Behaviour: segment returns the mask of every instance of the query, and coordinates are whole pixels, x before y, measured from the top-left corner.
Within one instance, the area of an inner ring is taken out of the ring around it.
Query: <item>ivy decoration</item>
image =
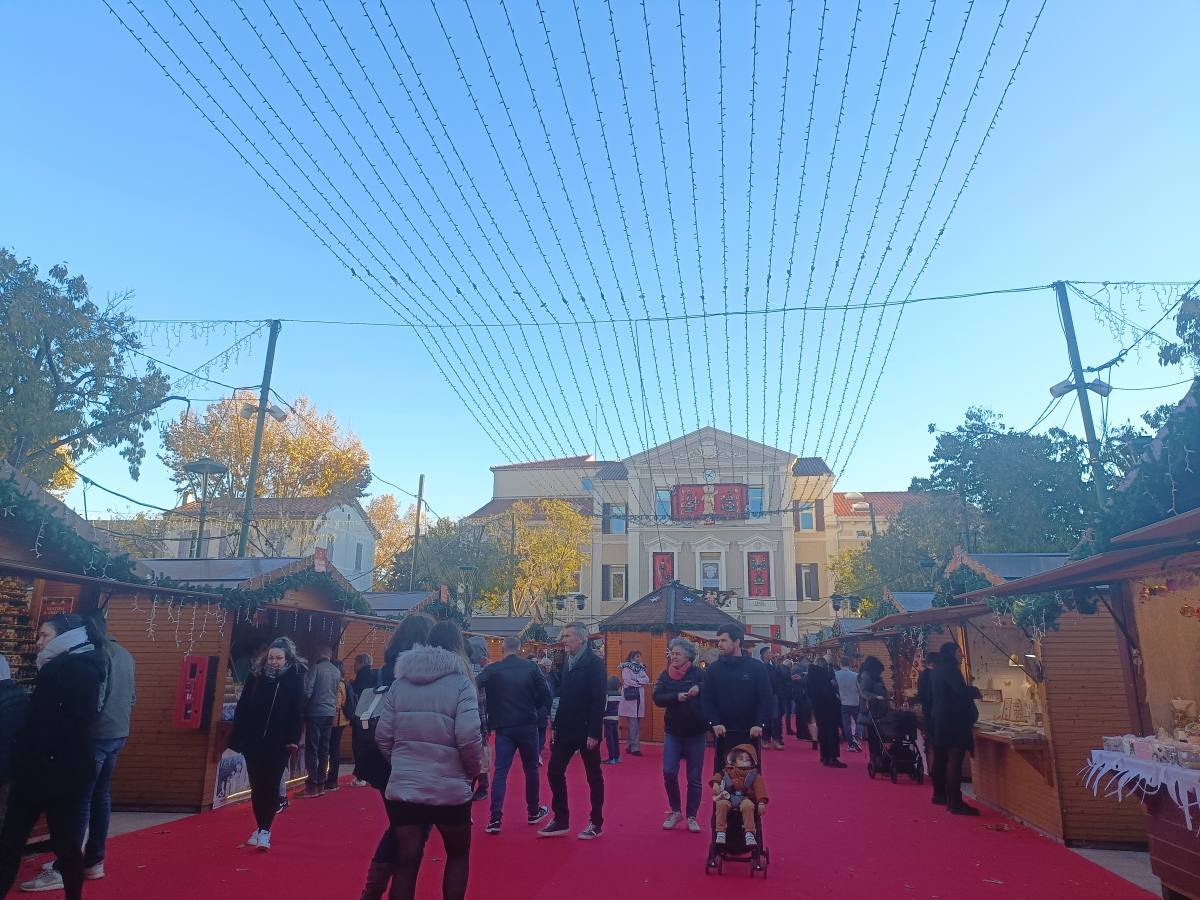
[[[23,493],[14,477],[0,481],[0,503],[6,528],[11,528],[38,550],[39,555],[47,555],[55,559],[58,564],[78,571],[82,574],[99,569],[105,570],[105,577],[125,582],[142,582],[134,573],[134,562],[128,554],[113,555],[106,552],[79,534],[68,524],[61,521],[53,507]]]
[[[287,592],[311,587],[321,589],[333,595],[335,609],[340,611],[359,614],[371,614],[371,608],[358,591],[346,589],[327,572],[318,572],[313,569],[306,569],[270,581],[261,588],[251,589],[206,586],[194,589],[222,596],[219,605],[240,615],[244,613],[248,616],[267,605],[280,601]],[[185,582],[164,578],[154,581],[158,586],[186,589],[193,587]]]

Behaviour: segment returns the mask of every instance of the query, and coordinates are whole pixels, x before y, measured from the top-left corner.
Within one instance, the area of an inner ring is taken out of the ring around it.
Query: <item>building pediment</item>
[[[781,469],[792,465],[796,457],[789,452],[750,440],[709,426],[700,429],[628,458],[625,462],[628,468],[661,469],[670,475],[689,473],[703,473],[706,468],[716,472],[752,468]]]

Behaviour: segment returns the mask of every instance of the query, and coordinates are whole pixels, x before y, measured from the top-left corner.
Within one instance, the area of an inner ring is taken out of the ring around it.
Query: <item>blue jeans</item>
[[[684,737],[667,733],[664,738],[663,760],[664,780],[670,808],[674,812],[681,812],[681,800],[678,779],[679,768],[681,761],[686,761],[687,792],[686,815],[690,818],[697,816],[701,800],[701,787],[706,741],[706,734]]]
[[[497,729],[495,744],[495,769],[491,787],[491,819],[496,820],[501,819],[506,792],[506,781],[515,756],[519,751],[525,778],[525,796],[527,811],[530,816],[536,815],[540,806],[540,795],[538,739],[538,730],[536,725]]]
[[[859,723],[859,709],[858,705],[842,705],[841,709],[842,713],[842,730],[844,740],[848,743],[854,743],[857,739],[861,737],[861,729]]]
[[[93,779],[85,790],[76,823],[78,844],[83,845],[85,831],[87,838],[84,854],[84,867],[90,867],[103,863],[111,816],[111,799],[110,786],[118,755],[127,743],[127,737],[109,740],[95,740],[91,742],[93,760],[95,764]]]

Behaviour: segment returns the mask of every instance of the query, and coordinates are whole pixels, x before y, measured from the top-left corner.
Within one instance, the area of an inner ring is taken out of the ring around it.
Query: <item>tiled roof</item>
[[[492,472],[531,469],[544,469],[573,468],[583,465],[595,464],[596,460],[592,454],[526,462],[495,466],[490,467]]]
[[[508,513],[515,503],[524,502],[536,504],[540,500],[560,500],[569,504],[581,514],[589,516],[595,511],[592,497],[533,497],[531,498],[494,498],[476,511],[464,518],[471,519],[487,518]],[[536,506],[531,521],[541,521],[545,519],[538,512]]]
[[[924,502],[927,498],[926,492],[904,491],[887,491],[867,492],[863,491],[863,502],[871,503],[877,518],[894,518],[908,504],[915,502]],[[833,492],[835,516],[840,518],[851,517],[870,517],[870,510],[857,511],[853,509],[853,503],[846,499],[846,492]]]
[[[525,616],[483,616],[475,615],[471,617],[470,632],[474,634],[497,637],[503,637],[518,636],[526,630],[532,621],[531,617]]]
[[[706,601],[702,593],[676,582],[672,583],[643,597],[626,608],[604,620],[599,627],[601,631],[622,630],[648,630],[654,626],[680,629],[714,629],[726,624],[740,624],[737,619]]]
[[[432,596],[436,598],[436,594],[432,594],[427,591],[401,592],[373,592],[363,592],[363,597],[371,607],[373,614],[385,616],[409,612]]]
[[[793,474],[797,476],[824,476],[833,474],[823,459],[816,457],[802,457],[797,459],[793,466]]]

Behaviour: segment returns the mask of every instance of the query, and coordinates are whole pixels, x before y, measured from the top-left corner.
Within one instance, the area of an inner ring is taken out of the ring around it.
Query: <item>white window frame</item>
[[[766,499],[767,493],[765,485],[747,485],[747,518],[754,520],[764,519],[766,516]],[[754,513],[750,500],[751,492],[757,490],[761,492],[760,505],[760,509],[758,513]]]
[[[797,520],[798,526],[797,530],[805,532],[816,532],[816,506],[815,502],[807,502],[800,504],[797,510]],[[804,518],[807,513],[811,518],[811,525],[807,526],[804,525]]]
[[[624,602],[627,598],[628,584],[626,565],[609,565],[609,575],[608,596],[610,601]],[[621,580],[622,590],[619,595],[614,588],[615,579],[618,575]]]
[[[818,563],[800,563],[802,568],[801,579],[801,589],[803,596],[796,598],[804,602],[812,602],[820,600],[820,585],[819,578],[820,572]],[[816,592],[817,596],[813,597],[808,596],[807,586],[808,576],[811,572],[816,582]],[[813,567],[817,567],[814,572]]]

